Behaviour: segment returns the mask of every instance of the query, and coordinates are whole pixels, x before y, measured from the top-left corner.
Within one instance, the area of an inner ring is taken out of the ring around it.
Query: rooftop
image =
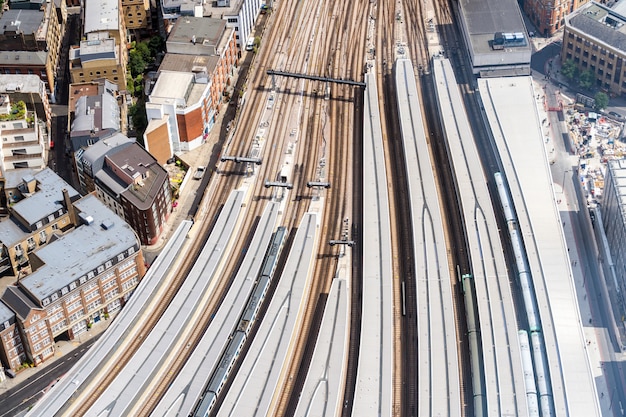
[[[37,250],[34,254],[44,263],[41,267],[31,274],[21,279],[20,284],[34,296],[41,301],[71,284],[111,260],[114,265],[118,262],[118,255],[127,252],[132,247],[131,253],[139,249],[136,235],[129,225],[97,199],[96,195],[90,194],[73,204],[80,212],[80,216],[83,220],[83,224],[56,240]]]
[[[34,10],[10,10],[5,11],[0,20],[0,33],[13,32],[27,34],[36,34],[39,36],[37,33],[44,19],[45,15],[44,11]]]
[[[194,85],[194,74],[187,72],[165,71],[161,71],[150,96],[149,103],[164,104],[169,104],[173,105],[177,108],[185,108],[188,104],[188,100],[192,89]]]
[[[42,82],[39,76],[28,74],[21,75],[13,74],[3,74],[0,78],[0,93],[11,93],[15,92],[39,94],[42,90]]]
[[[600,4],[591,2],[584,5],[569,15],[565,18],[566,26],[573,28],[595,39],[600,43],[605,44],[622,51],[626,51],[626,18],[622,15]]]
[[[502,0],[498,1],[484,0],[460,0],[461,9],[467,25],[467,30],[474,50],[483,53],[492,51],[490,44],[493,40],[494,36],[497,32],[506,33],[521,33],[526,34],[526,30],[518,4],[515,0]],[[527,41],[526,48],[531,49]],[[493,51],[496,53],[502,53],[502,51]]]
[[[69,91],[69,109],[75,111],[76,102],[80,97],[87,96],[94,96],[103,94],[106,92],[113,96],[117,90],[117,85],[105,79],[97,79],[89,82],[70,84]]]
[[[0,302],[0,332],[6,329],[7,327],[3,324],[6,322],[10,322],[12,318],[16,317],[15,316],[15,313],[1,301]]]
[[[125,149],[136,141],[131,139],[120,133],[115,134],[115,135],[99,141],[87,148],[81,157],[82,160],[88,162],[92,168],[92,172],[96,173],[101,170],[104,164],[104,157],[109,154]]]
[[[117,101],[108,91],[104,93],[92,96],[84,96],[80,97],[76,100],[75,113],[75,118],[72,123],[70,136],[80,136],[87,132],[93,132],[94,136],[99,136],[99,132],[112,130],[116,131],[120,129],[119,122],[120,124],[119,108]]]
[[[0,51],[0,65],[7,65],[11,66],[18,65],[27,65],[40,66],[44,67],[46,63],[48,53],[44,51],[39,51],[35,52],[29,51]]]
[[[109,162],[125,170],[127,174],[132,176],[134,173],[138,173],[141,178],[141,180],[130,186],[124,191],[123,196],[134,205],[141,210],[146,210],[150,208],[165,183],[169,184],[169,176],[167,171],[159,164],[155,158],[138,144],[134,144],[123,152],[117,152],[108,156]]]
[[[167,43],[188,43],[218,46],[226,27],[226,21],[222,19],[199,17],[182,16],[176,22],[167,39]]]
[[[84,33],[87,34],[100,31],[119,31],[119,13],[118,2],[114,0],[85,0],[84,25]]]
[[[22,321],[26,320],[30,311],[39,307],[19,288],[15,286],[8,286],[1,298],[2,302],[9,306]]]
[[[30,224],[35,224],[39,221],[64,208],[62,190],[67,189],[71,199],[79,197],[79,193],[60,177],[50,169],[47,168],[33,175],[37,183],[37,190],[29,196],[12,205],[12,211],[14,212]],[[4,238],[1,240],[6,244]],[[1,227],[4,222],[0,222]]]
[[[217,56],[197,55],[179,54],[174,54],[166,53],[159,67],[159,71],[182,72],[203,72],[207,74],[212,74],[217,66],[220,58]]]
[[[81,62],[86,62],[103,59],[109,59],[116,60],[116,50],[115,39],[111,38],[106,39],[102,39],[84,40],[80,42],[80,47],[75,58],[80,58]]]

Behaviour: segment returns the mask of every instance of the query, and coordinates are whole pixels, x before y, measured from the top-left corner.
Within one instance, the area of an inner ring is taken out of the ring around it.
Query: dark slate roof
[[[5,291],[1,299],[9,308],[14,311],[21,321],[25,321],[32,309],[40,309],[20,288],[13,286],[8,286]]]

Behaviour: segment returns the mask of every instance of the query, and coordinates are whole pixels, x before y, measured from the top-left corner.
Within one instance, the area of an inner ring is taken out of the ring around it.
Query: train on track
[[[218,366],[211,377],[201,398],[193,414],[194,417],[208,417],[221,391],[229,376],[232,369],[238,358],[257,317],[259,311],[272,280],[285,239],[287,232],[286,227],[279,227],[273,236],[262,266],[259,278],[246,304],[245,308],[225,350],[220,359]]]
[[[536,417],[550,417],[555,415],[546,348],[543,339],[540,316],[539,318],[536,296],[529,267],[528,260],[513,204],[511,200],[505,177],[498,171],[494,176],[503,213],[507,224],[507,228],[515,259],[518,282],[522,292],[523,301],[529,332],[521,330],[519,342],[523,358],[523,370],[525,375],[527,396],[529,409],[529,416]],[[528,353],[529,349],[533,361],[528,361]],[[531,373],[535,384],[529,383]],[[528,334],[530,334],[530,346],[528,342]],[[538,396],[539,408],[536,407]],[[525,333],[525,338],[521,333]]]
[[[480,325],[478,314],[476,288],[472,274],[466,274],[462,276],[462,283],[465,302],[467,329],[471,362],[471,371],[473,398],[474,416],[480,416],[485,415],[487,409],[486,402],[486,392],[484,368],[484,358],[482,352]]]

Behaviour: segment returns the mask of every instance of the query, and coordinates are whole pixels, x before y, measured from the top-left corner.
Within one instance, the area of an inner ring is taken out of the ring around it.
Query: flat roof
[[[188,72],[205,72],[208,74],[212,74],[217,66],[220,60],[219,56],[196,55],[180,54],[166,53],[159,67],[159,71]],[[154,95],[154,89],[152,93]]]
[[[571,268],[560,216],[554,194],[551,171],[544,144],[544,137],[531,77],[509,78],[478,78],[479,90],[487,117],[500,155],[513,202],[518,215],[518,222],[527,252],[529,267],[535,291],[550,371],[555,410],[557,415],[566,414],[567,410],[576,410],[577,415],[600,416],[594,380],[588,356]]]
[[[84,33],[88,34],[92,32],[103,31],[119,31],[119,14],[118,1],[112,0],[85,0],[84,13]]]
[[[155,103],[169,103],[169,100],[182,100],[186,102],[189,89],[194,80],[194,76],[193,73],[186,72],[166,71],[161,71],[150,96],[150,102]]]
[[[106,39],[102,39],[84,40],[80,42],[79,55],[81,62],[86,62],[101,59],[116,59],[116,50],[115,39],[111,38]]]
[[[32,74],[3,74],[0,78],[0,93],[34,93],[38,94],[42,91],[41,88],[42,82],[39,76]]]
[[[218,45],[225,30],[226,24],[226,20],[207,17],[200,17],[182,16],[176,21],[167,38],[167,43],[173,42],[178,43],[191,43],[194,39],[196,43],[208,45]]]
[[[138,247],[136,235],[129,225],[107,207],[93,194],[89,194],[73,204],[84,216],[90,216],[93,221],[89,224],[83,224],[50,243],[35,251],[35,255],[43,262],[43,266],[36,271],[20,280],[20,284],[41,301],[109,261],[131,248]]]
[[[591,2],[584,5],[569,15],[565,19],[566,25],[579,31],[595,39],[600,43],[605,44],[622,51],[626,51],[626,18],[618,12],[604,6],[595,2]]]
[[[0,33],[13,32],[28,34],[36,34],[43,22],[45,15],[44,11],[37,10],[11,9],[4,12],[0,19]]]
[[[37,189],[32,195],[21,200],[12,206],[12,210],[30,224],[34,224],[61,209],[65,210],[62,190],[66,189],[71,199],[80,196],[80,194],[52,170],[47,168],[33,175],[37,183]]]
[[[502,50],[492,50],[490,43],[494,38],[495,32],[510,33],[524,33],[526,37],[526,30],[518,4],[515,0],[460,0],[460,8],[466,24],[467,34],[475,51],[484,53],[491,51],[495,53],[502,53]],[[531,49],[529,43],[525,46],[516,47],[515,50]]]

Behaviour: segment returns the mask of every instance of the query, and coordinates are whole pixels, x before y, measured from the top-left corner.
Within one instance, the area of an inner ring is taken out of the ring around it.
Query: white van
[[[247,42],[246,45],[245,49],[248,51],[252,51],[254,48],[254,37],[250,37]]]

